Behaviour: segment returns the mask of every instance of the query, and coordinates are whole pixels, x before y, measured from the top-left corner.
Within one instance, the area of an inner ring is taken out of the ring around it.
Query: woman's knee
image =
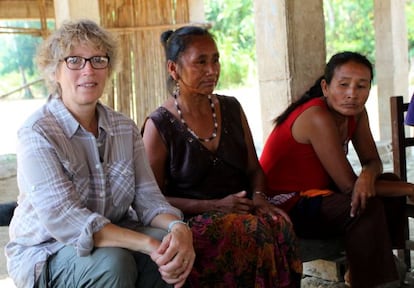
[[[160,274],[157,266],[155,262],[153,262],[149,256],[142,253],[129,251],[121,248],[105,248],[105,257],[100,262],[108,262],[102,264],[103,266],[101,270],[105,272],[100,281],[107,286],[96,285],[96,287],[171,287],[165,283]]]
[[[378,179],[380,180],[395,181],[401,181],[401,179],[397,174],[389,172],[387,172],[382,174],[381,174]]]
[[[96,258],[96,266],[94,267],[95,271],[99,271],[100,275],[97,281],[101,282],[105,286],[98,286],[101,284],[96,283],[97,287],[134,287],[138,274],[137,268],[132,252],[122,248],[108,247],[103,248],[99,248],[93,253],[97,253]]]
[[[133,258],[132,252],[122,248],[117,248],[109,247],[107,248],[98,248],[102,251],[106,250],[105,251],[101,263],[103,269],[109,269],[107,270],[123,273],[121,272],[130,270],[131,272],[136,270],[134,256]]]
[[[131,287],[135,287],[135,285],[138,273],[135,261],[132,253],[127,250],[122,248],[110,247],[96,248],[90,255],[83,257],[77,256],[74,248],[70,246],[66,246],[50,258],[48,265],[42,275],[47,271],[48,273],[44,275],[46,282],[51,282],[54,287]]]
[[[378,217],[378,214],[384,214],[384,204],[382,199],[378,197],[372,197],[374,198],[370,198],[366,203],[365,210],[364,209],[363,213],[368,213],[374,217],[374,218]]]

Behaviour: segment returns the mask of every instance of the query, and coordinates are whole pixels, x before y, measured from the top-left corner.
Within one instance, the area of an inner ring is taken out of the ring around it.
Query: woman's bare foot
[[[344,281],[346,286],[351,287],[350,281],[351,283],[351,277],[350,273],[349,268],[348,268],[345,273],[344,276]]]

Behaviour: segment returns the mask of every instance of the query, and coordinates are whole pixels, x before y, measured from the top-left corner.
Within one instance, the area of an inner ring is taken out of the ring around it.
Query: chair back
[[[396,174],[404,181],[407,181],[407,167],[406,163],[407,153],[406,148],[414,145],[414,137],[407,137],[405,130],[405,126],[404,122],[405,114],[408,109],[408,103],[404,103],[403,96],[392,96],[390,99],[391,121],[392,140],[392,144],[394,172]]]
[[[394,173],[400,177],[403,181],[407,181],[407,153],[406,148],[414,145],[414,137],[407,137],[405,130],[406,126],[404,122],[406,113],[408,109],[408,103],[404,103],[403,96],[392,96],[390,98],[392,145],[393,162],[394,168]],[[402,251],[398,251],[399,258],[403,258],[409,272],[411,268],[411,257],[410,250],[414,250],[414,241],[410,239],[409,227],[408,222],[404,232],[406,241],[406,247]],[[412,202],[407,199],[407,203],[405,211],[407,217],[414,217],[414,206]]]

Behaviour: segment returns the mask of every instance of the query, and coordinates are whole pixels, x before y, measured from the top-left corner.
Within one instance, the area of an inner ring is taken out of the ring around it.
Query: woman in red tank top
[[[369,60],[363,55],[353,52],[343,52],[334,55],[326,65],[325,73],[306,94],[289,106],[275,121],[276,125],[265,144],[260,161],[267,178],[268,187],[275,203],[280,203],[288,210],[294,224],[295,230],[299,237],[315,238],[343,235],[351,278],[348,280],[353,288],[368,288],[399,279],[393,258],[392,249],[402,249],[404,245],[404,226],[406,219],[404,214],[405,196],[414,196],[414,184],[399,181],[396,175],[389,173],[383,174],[381,161],[370,128],[365,104],[368,98],[373,77],[373,67]],[[347,158],[348,141],[351,141],[358,155],[362,168],[360,174],[356,174]]]

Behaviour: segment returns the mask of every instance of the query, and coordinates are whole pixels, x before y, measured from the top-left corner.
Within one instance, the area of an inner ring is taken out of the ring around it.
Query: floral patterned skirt
[[[281,216],[275,220],[267,216],[258,216],[250,214],[226,214],[219,212],[208,212],[188,219],[193,234],[196,257],[193,269],[188,279],[188,287],[224,287],[228,288],[241,287],[251,288],[256,287],[299,287],[302,274],[302,264],[298,255],[297,240],[291,224]]]

